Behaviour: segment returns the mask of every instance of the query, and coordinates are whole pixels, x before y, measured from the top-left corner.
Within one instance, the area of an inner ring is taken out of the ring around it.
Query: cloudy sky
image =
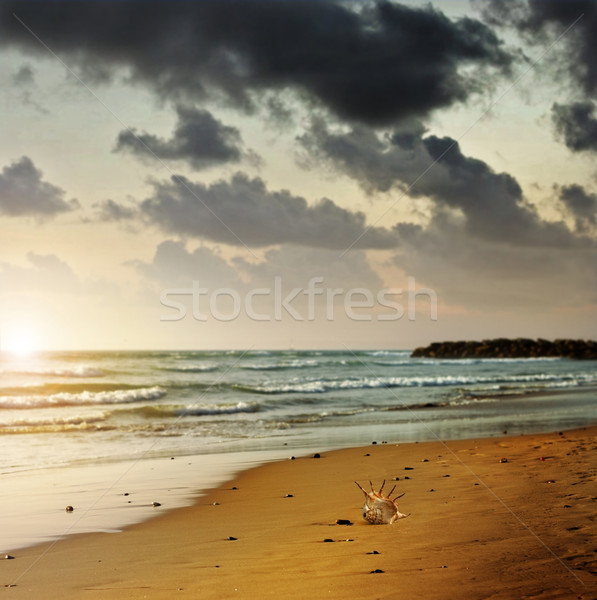
[[[407,348],[437,340],[503,336],[590,337],[597,336],[597,54],[597,4],[593,0],[351,1],[313,0],[4,0],[0,6],[2,141],[0,148],[0,341],[2,348],[142,349],[147,348]]]

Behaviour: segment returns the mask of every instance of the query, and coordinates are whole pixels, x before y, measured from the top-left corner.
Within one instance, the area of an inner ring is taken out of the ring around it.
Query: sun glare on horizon
[[[0,339],[0,349],[4,352],[20,358],[25,358],[34,354],[39,350],[39,339],[35,332],[26,327],[18,327],[20,328],[11,329],[3,333]]]

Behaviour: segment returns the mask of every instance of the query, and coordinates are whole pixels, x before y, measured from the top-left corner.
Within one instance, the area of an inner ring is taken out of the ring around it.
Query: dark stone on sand
[[[427,459],[423,459],[422,463],[423,462],[429,462],[429,460]]]
[[[350,521],[351,520],[346,519],[337,519],[336,524],[339,525],[345,525],[350,526],[354,524]]]
[[[73,512],[74,510],[74,508],[70,505],[65,508],[66,512]]]
[[[372,445],[376,445],[378,443],[376,441],[372,441]]]
[[[373,574],[378,573],[384,573],[384,571],[380,569],[376,569],[371,571],[369,572]]]
[[[334,542],[334,540],[330,538],[326,538],[322,541],[325,543],[330,543]]]
[[[572,506],[568,504],[564,505],[564,508],[571,508]]]
[[[442,476],[445,477],[443,478],[450,477],[450,475],[448,474],[446,474]]]
[[[409,476],[405,476],[404,479],[405,480],[410,480],[410,477]]]
[[[158,507],[162,504],[156,501],[155,501],[151,503],[153,507]]]
[[[597,342],[590,340],[557,339],[553,341],[542,339],[515,338],[517,339],[498,338],[481,341],[452,341],[436,342],[424,347],[416,348],[410,356],[415,357],[446,359],[483,358],[525,358],[548,357],[561,357],[582,360],[597,360]]]
[[[414,470],[414,468],[412,467],[404,467],[404,470]]]
[[[229,536],[228,540],[231,541],[237,541],[238,538],[231,536]]]
[[[125,496],[129,496],[129,495],[128,491],[127,493],[122,494]]]
[[[380,553],[376,550],[369,552],[366,553],[369,555],[379,555]]]
[[[433,488],[428,491],[430,492],[434,492],[435,491]]]
[[[508,459],[506,458],[501,458],[499,462],[502,463],[508,463]]]
[[[371,455],[368,453],[367,453],[363,456],[368,457]]]
[[[4,558],[6,559],[4,560],[11,560],[15,558],[14,556],[7,554],[6,554]]]
[[[238,490],[239,489],[235,486],[234,486],[230,489],[234,490]]]
[[[286,493],[285,498],[292,498],[294,497],[293,494],[287,494]]]
[[[313,458],[318,459],[321,457],[319,453],[315,453],[313,456]]]
[[[295,460],[295,458],[296,457],[292,456],[291,455],[290,460]]]

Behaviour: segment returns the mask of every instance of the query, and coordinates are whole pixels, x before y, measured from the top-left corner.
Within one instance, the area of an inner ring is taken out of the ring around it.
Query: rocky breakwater
[[[416,348],[412,353],[411,357],[419,357],[444,359],[477,358],[525,358],[548,357],[560,357],[589,360],[597,360],[597,342],[590,340],[558,339],[554,340],[519,338],[513,339],[500,338],[491,340],[475,341],[454,341],[436,342],[424,347]]]

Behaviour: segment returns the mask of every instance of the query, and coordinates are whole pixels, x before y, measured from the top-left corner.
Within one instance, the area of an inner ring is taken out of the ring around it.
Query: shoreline
[[[200,496],[191,506],[176,508],[115,533],[88,533],[72,535],[52,544],[37,545],[15,551],[15,559],[2,561],[2,581],[8,598],[140,598],[202,597],[310,597],[353,598],[389,597],[401,590],[410,597],[439,598],[485,596],[498,590],[497,597],[564,597],[597,591],[597,555],[589,531],[594,525],[595,498],[588,489],[596,474],[589,452],[597,450],[597,425],[567,432],[440,442],[391,443],[323,452],[320,459],[308,457],[268,463],[237,473],[232,479]],[[363,497],[352,481],[380,483],[398,477],[396,493],[406,492],[398,506],[411,516],[392,525],[370,526],[360,515]],[[350,519],[352,526],[335,525],[337,519]]]
[[[343,428],[319,428],[314,432],[295,430],[296,437],[274,438],[242,447],[235,443],[205,452],[184,454],[168,451],[160,455],[141,455],[119,460],[83,461],[34,469],[2,472],[3,485],[0,489],[0,510],[5,522],[0,540],[0,555],[80,533],[118,532],[132,525],[152,519],[159,513],[192,505],[215,486],[224,483],[238,472],[275,461],[284,460],[292,454],[298,456],[366,446],[372,440],[393,440],[398,433],[395,425],[381,423],[367,428],[356,427],[350,430],[351,442]],[[445,422],[440,429],[437,423],[429,425],[415,414],[408,426],[400,431],[402,442],[419,443],[431,442],[437,437],[459,440],[466,439],[462,434],[468,432],[469,424],[452,419]],[[496,437],[506,427],[510,436],[523,433],[538,434],[553,431],[557,423],[514,422],[505,414],[476,427],[477,439]],[[564,407],[567,396],[594,398],[597,387],[585,386],[579,388],[529,391],[514,398],[548,399],[552,403],[561,399]],[[572,428],[590,425],[559,415],[559,426]],[[74,512],[65,516],[64,509],[68,505],[74,506]],[[496,394],[487,393],[478,397],[491,398]],[[162,505],[157,508],[151,505],[155,500]]]

